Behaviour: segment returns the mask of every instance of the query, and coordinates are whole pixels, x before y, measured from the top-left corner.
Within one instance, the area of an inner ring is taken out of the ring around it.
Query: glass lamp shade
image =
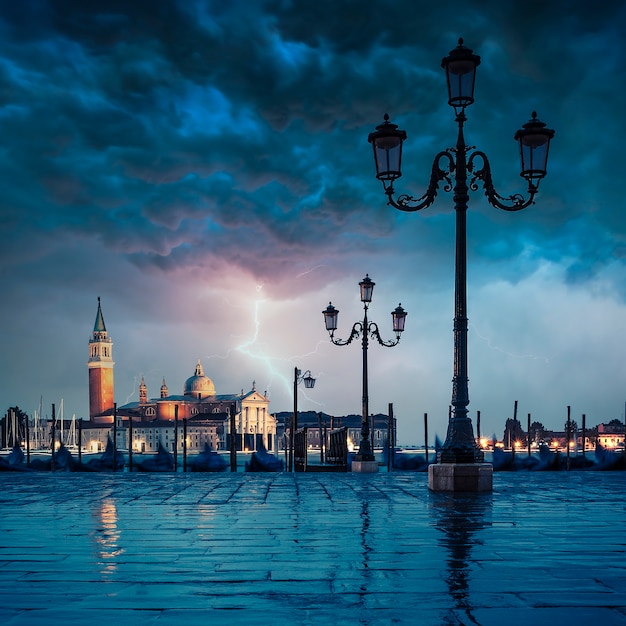
[[[316,380],[316,379],[311,376],[309,371],[307,372],[303,378],[302,380],[304,381],[305,388],[314,388]]]
[[[407,313],[400,304],[391,313],[393,321],[393,328],[394,332],[399,333],[404,332],[405,321]]]
[[[402,145],[407,136],[405,131],[398,130],[398,126],[389,122],[389,116],[385,114],[384,119],[384,123],[376,127],[376,131],[369,134],[368,141],[373,144],[374,157],[376,168],[376,178],[383,181],[393,181],[401,176],[401,167]]]
[[[533,111],[531,120],[522,126],[522,128],[516,132],[514,139],[519,142],[521,161],[521,171],[520,175],[524,178],[531,184],[538,184],[538,181],[546,175],[547,169],[547,162],[550,142],[556,131],[546,128],[546,124],[537,119],[537,113]]]
[[[325,322],[326,330],[330,332],[337,330],[338,316],[339,310],[337,309],[329,302],[328,307],[322,312],[324,316]]]
[[[364,303],[371,303],[372,299],[373,290],[375,283],[370,279],[367,273],[366,276],[359,284],[360,288],[361,300]]]
[[[449,98],[448,102],[452,107],[463,109],[474,102],[474,90],[476,70],[481,61],[480,56],[473,54],[473,51],[463,45],[463,38],[458,39],[459,46],[450,52],[448,56],[443,58],[441,65],[445,69],[447,81]]]

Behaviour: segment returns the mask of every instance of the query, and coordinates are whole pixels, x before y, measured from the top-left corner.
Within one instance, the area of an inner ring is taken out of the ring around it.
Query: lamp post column
[[[467,303],[467,236],[466,221],[469,198],[467,180],[467,162],[466,157],[467,147],[464,140],[463,127],[466,117],[462,111],[456,118],[459,127],[455,154],[455,184],[453,192],[456,217],[455,286],[454,349],[454,362],[452,400],[453,412],[449,421],[446,440],[437,458],[440,463],[467,463],[482,462],[483,456],[475,442],[471,420],[468,416],[469,395],[468,382],[468,326]]]
[[[290,444],[288,467],[289,472],[293,472],[293,462],[294,452],[295,432],[297,428],[297,413],[298,409],[297,404],[297,393],[298,377],[299,371],[297,367],[294,367],[293,392],[293,414],[291,422],[290,437]]]
[[[362,335],[362,411],[361,440],[359,446],[359,451],[356,457],[356,461],[374,461],[374,456],[370,444],[369,421],[368,422],[369,410],[368,379],[368,332],[364,331]],[[368,330],[367,305],[365,302],[364,307],[364,315],[363,328]]]

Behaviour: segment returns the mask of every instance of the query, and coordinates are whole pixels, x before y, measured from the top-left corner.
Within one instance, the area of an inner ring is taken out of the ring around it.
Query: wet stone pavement
[[[494,494],[458,495],[429,493],[425,473],[335,474],[127,474],[0,473],[0,624],[6,626],[83,625],[189,626],[213,624],[304,625],[522,625],[599,624],[603,626],[626,625],[626,472],[494,473]]]

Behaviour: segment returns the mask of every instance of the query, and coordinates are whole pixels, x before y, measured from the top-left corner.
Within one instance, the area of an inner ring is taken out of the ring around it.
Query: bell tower
[[[108,337],[101,308],[100,298],[98,296],[98,306],[96,318],[92,335],[89,341],[89,358],[88,363],[89,385],[89,401],[90,421],[101,422],[113,421],[113,416],[97,417],[102,413],[114,407],[114,378],[113,373],[114,363],[112,359],[112,340]]]

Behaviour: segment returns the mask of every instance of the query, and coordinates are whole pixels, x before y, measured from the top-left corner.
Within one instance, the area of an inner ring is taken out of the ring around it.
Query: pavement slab
[[[7,626],[69,626],[107,622],[120,626],[190,626],[212,624],[384,625],[391,624],[510,626],[600,623],[604,626],[626,625],[626,472],[501,472],[494,474],[493,494],[430,493],[425,473],[400,472],[372,474],[219,473],[158,474],[76,473],[0,473],[0,624]]]

